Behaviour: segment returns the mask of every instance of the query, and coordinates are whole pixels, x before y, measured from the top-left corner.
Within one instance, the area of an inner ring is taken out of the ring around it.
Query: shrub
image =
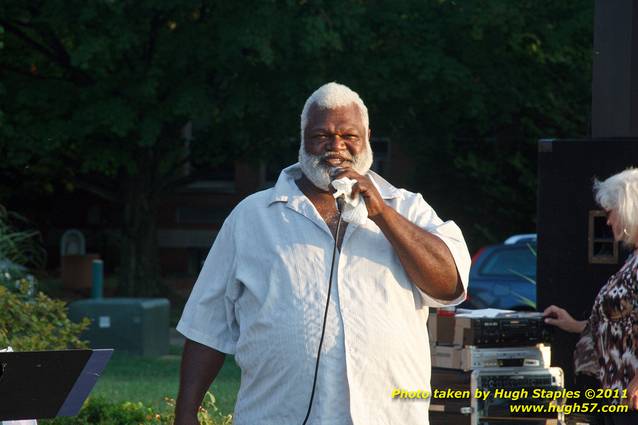
[[[119,425],[148,424],[163,424],[149,408],[145,407],[140,403],[127,402],[119,404],[109,402],[103,398],[92,398],[86,401],[77,417],[63,417],[57,418],[47,421],[40,421],[40,423],[54,425],[84,425],[88,424]]]
[[[18,286],[16,291],[9,290],[6,286],[0,285],[0,348],[10,346],[17,351],[54,350],[74,348],[87,348],[86,342],[80,340],[79,335],[90,325],[90,320],[85,318],[79,323],[74,323],[68,318],[66,304],[62,301],[52,299],[40,292],[31,297],[31,285],[25,277],[14,282]]]
[[[32,298],[35,294],[37,289],[37,282],[34,276],[26,272],[26,269],[16,267],[16,265],[4,262],[0,266],[0,284],[10,290],[16,292],[21,292],[22,294]]]
[[[26,223],[25,219],[14,213],[8,213],[0,204],[0,348],[10,346],[17,351],[53,350],[75,348],[87,348],[87,344],[79,339],[80,333],[89,326],[91,320],[85,319],[77,325],[68,319],[66,306],[64,302],[50,298],[43,293],[37,292],[36,280],[28,271],[27,266],[41,267],[46,257],[44,250],[38,242],[39,232],[32,230],[16,230],[9,222],[18,220]]]
[[[36,288],[36,280],[28,271],[27,266],[39,267],[43,266],[46,258],[45,251],[38,242],[39,232],[32,230],[16,230],[9,221],[26,223],[25,219],[14,213],[8,213],[1,204],[0,206],[0,285],[5,286],[11,290],[15,290],[22,284],[28,283],[29,289],[29,295],[34,295]]]
[[[174,421],[174,412],[175,401],[169,398],[165,399],[167,411],[160,412],[139,402],[112,403],[103,398],[88,398],[77,417],[62,417],[49,420],[38,421],[42,425],[161,425],[172,425]],[[199,423],[203,425],[232,425],[232,415],[221,415],[216,405],[215,397],[208,391],[198,414]]]
[[[13,212],[9,212],[0,204],[0,260],[5,261],[10,264],[38,268],[43,267],[46,261],[46,252],[39,242],[40,235],[38,231],[33,229],[19,230],[12,223],[16,223],[22,228],[29,227],[28,220]]]

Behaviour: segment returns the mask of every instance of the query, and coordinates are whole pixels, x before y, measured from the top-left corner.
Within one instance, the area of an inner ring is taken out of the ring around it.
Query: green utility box
[[[82,300],[74,302],[69,305],[69,315],[70,319],[77,322],[86,316],[92,320],[91,326],[82,334],[82,338],[89,341],[91,348],[110,348],[144,356],[158,356],[168,354],[169,348],[169,300],[161,298],[103,298]]]

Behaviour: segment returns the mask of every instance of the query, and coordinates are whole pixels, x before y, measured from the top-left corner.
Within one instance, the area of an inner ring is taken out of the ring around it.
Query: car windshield
[[[511,276],[525,276],[534,279],[536,278],[536,262],[535,247],[527,244],[523,244],[520,246],[512,246],[507,249],[501,249],[493,251],[482,265],[479,272],[482,275],[500,276],[504,277]]]

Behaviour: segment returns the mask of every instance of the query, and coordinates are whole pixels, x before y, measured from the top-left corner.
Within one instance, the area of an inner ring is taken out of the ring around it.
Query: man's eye
[[[358,136],[354,135],[344,135],[344,138],[350,141],[354,141],[358,140]]]
[[[329,137],[328,136],[323,134],[318,134],[320,135],[315,135],[314,134],[313,139],[318,140],[325,140]]]

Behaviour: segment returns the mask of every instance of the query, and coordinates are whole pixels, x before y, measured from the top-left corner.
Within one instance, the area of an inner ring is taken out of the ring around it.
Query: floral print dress
[[[638,369],[638,257],[634,251],[628,258],[620,270],[609,278],[608,282],[603,286],[596,297],[588,323],[577,344],[574,356],[576,373],[582,373],[592,375],[598,378],[602,388],[625,390]],[[613,404],[620,400],[612,400]]]

